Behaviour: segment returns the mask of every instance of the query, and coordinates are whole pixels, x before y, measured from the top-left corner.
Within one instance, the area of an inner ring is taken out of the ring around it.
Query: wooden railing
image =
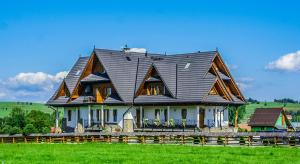
[[[238,133],[228,133],[222,132],[218,133],[196,132],[145,132],[123,133],[102,133],[91,133],[77,134],[73,133],[53,134],[34,134],[27,136],[19,135],[0,135],[0,143],[68,143],[95,142],[122,143],[129,143],[152,144],[181,144],[204,145],[218,145],[225,146],[229,145],[250,146],[300,146],[300,132],[286,132],[282,133],[278,132],[264,132],[256,133],[252,132]]]

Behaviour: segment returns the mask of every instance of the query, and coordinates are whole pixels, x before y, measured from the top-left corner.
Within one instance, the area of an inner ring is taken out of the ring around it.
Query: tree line
[[[13,108],[9,115],[3,118],[0,118],[0,134],[8,134],[12,135],[15,134],[19,134],[28,135],[34,133],[49,133],[50,131],[50,127],[54,125],[55,121],[55,117],[54,113],[50,114],[35,110],[32,110],[26,114],[25,111],[20,108],[16,107],[17,108]]]

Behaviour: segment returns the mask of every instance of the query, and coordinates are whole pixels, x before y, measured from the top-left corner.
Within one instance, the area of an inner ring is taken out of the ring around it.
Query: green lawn
[[[4,144],[0,145],[0,162],[9,163],[89,163],[270,163],[274,164],[278,163],[282,164],[287,163],[300,163],[300,148],[283,148],[261,147],[212,147],[169,145],[134,145],[118,144],[88,143],[86,144]]]
[[[4,117],[9,115],[10,111],[15,107],[19,107],[27,112],[31,111],[32,110],[39,110],[44,112],[51,113],[54,111],[43,104],[39,103],[32,103],[31,105],[29,104],[23,103],[11,102],[0,102],[0,117]]]
[[[287,104],[285,108],[283,103],[269,102],[267,102],[266,107],[264,102],[260,102],[259,104],[253,103],[246,105],[246,112],[245,116],[242,121],[243,122],[247,122],[247,121],[254,112],[256,108],[270,108],[279,107],[283,107],[288,111],[293,111],[300,110],[300,104],[296,104],[288,103]]]

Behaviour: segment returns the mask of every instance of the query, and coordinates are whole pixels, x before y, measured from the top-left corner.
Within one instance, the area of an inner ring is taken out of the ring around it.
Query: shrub
[[[36,133],[37,131],[35,127],[34,128],[33,124],[27,124],[23,130],[23,134],[26,135],[33,134],[31,133]]]
[[[20,128],[15,126],[15,127],[10,128],[9,133],[11,135],[17,134],[21,133],[21,129]]]
[[[2,134],[9,134],[10,130],[12,127],[9,125],[5,125],[2,129]]]
[[[50,133],[50,128],[48,127],[43,127],[42,129],[42,133],[45,134]]]

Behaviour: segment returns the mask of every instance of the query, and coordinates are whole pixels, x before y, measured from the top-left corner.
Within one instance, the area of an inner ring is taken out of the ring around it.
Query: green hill
[[[47,113],[51,113],[54,111],[50,108],[41,103],[34,103],[16,102],[0,102],[0,117],[4,117],[8,115],[13,108],[18,107],[28,112],[32,110],[37,110],[42,111]]]
[[[246,112],[245,116],[242,121],[244,123],[246,123],[250,118],[250,117],[254,112],[256,108],[267,108],[282,107],[288,111],[296,111],[300,110],[300,104],[291,103],[287,103],[285,107],[284,104],[285,103],[269,102],[260,102],[258,103],[250,103],[247,105],[246,106]]]

